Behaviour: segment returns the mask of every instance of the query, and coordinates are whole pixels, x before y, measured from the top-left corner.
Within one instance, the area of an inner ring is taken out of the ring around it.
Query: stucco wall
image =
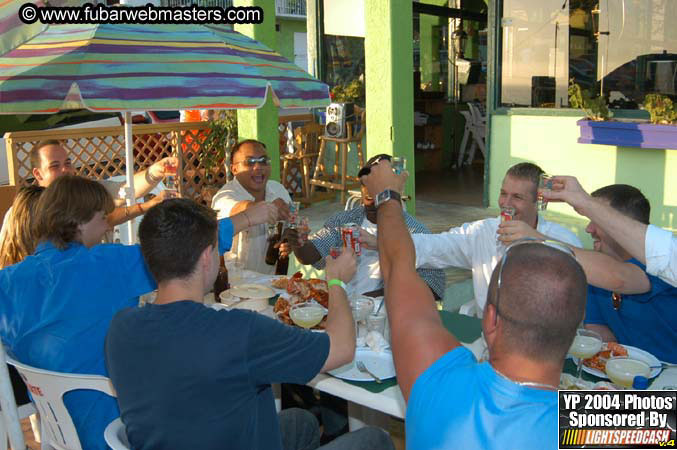
[[[280,29],[277,33],[277,50],[281,55],[294,62],[294,32],[306,33],[306,20],[279,18],[276,19]]]
[[[489,196],[490,206],[496,206],[502,179],[507,168],[518,162],[529,161],[537,164],[550,174],[575,175],[588,192],[610,184],[623,183],[640,188],[652,205],[651,223],[674,230],[677,229],[677,150],[655,149],[645,149],[586,144],[578,144],[579,129],[576,122],[580,117],[560,117],[513,115],[493,115],[491,122],[491,147],[489,185]],[[584,229],[587,221],[566,204],[550,204],[545,216],[561,220],[579,235],[588,247],[592,243]]]

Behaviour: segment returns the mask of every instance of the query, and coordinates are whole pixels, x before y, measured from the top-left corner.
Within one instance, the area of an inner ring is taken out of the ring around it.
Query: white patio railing
[[[306,18],[306,0],[276,0],[276,15],[278,16],[300,18]]]
[[[276,15],[282,17],[305,18],[306,14],[306,0],[276,0]],[[214,6],[223,8],[232,7],[233,5],[233,0],[160,0],[161,6],[189,6],[195,3],[199,6]]]

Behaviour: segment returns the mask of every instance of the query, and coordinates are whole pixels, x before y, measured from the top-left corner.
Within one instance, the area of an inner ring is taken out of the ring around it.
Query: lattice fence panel
[[[77,174],[94,179],[104,179],[126,173],[123,127],[104,127],[5,133],[5,136],[9,166],[10,184],[19,186],[34,183],[29,157],[29,151],[42,140],[53,139],[59,140],[69,153]],[[220,187],[228,181],[229,174],[226,169],[229,165],[229,160],[211,169],[208,174],[200,162],[200,154],[205,151],[203,147],[204,134],[208,131],[208,122],[193,122],[191,123],[170,123],[147,125],[134,125],[133,130],[134,154],[134,166],[135,172],[146,168],[163,157],[173,154],[180,156],[181,162],[179,173],[182,183],[180,190],[184,197],[193,199],[210,207],[212,197]],[[306,121],[313,118],[308,115],[300,115],[281,118],[279,122]]]

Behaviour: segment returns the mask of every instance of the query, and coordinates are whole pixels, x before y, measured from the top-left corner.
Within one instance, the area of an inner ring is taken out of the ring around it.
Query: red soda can
[[[501,222],[513,220],[513,218],[515,214],[515,208],[511,207],[507,206],[509,207],[505,207],[501,208],[501,214],[500,212]]]
[[[346,248],[352,248],[356,255],[360,255],[361,251],[359,239],[359,228],[355,223],[350,223],[341,227],[341,235],[343,243]]]

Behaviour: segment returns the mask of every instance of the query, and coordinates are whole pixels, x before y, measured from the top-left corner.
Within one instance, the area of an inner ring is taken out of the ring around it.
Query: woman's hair
[[[0,249],[0,269],[15,264],[21,261],[27,256],[34,252],[37,242],[34,230],[36,212],[38,200],[45,188],[35,185],[19,188],[13,202],[11,212],[8,217],[7,229],[7,233]]]
[[[95,181],[73,175],[65,175],[56,179],[45,191],[38,202],[35,233],[38,241],[49,240],[56,248],[65,249],[69,243],[76,240],[79,225],[89,222],[97,212],[102,211],[108,215],[114,208],[114,203],[112,197],[101,184]]]

